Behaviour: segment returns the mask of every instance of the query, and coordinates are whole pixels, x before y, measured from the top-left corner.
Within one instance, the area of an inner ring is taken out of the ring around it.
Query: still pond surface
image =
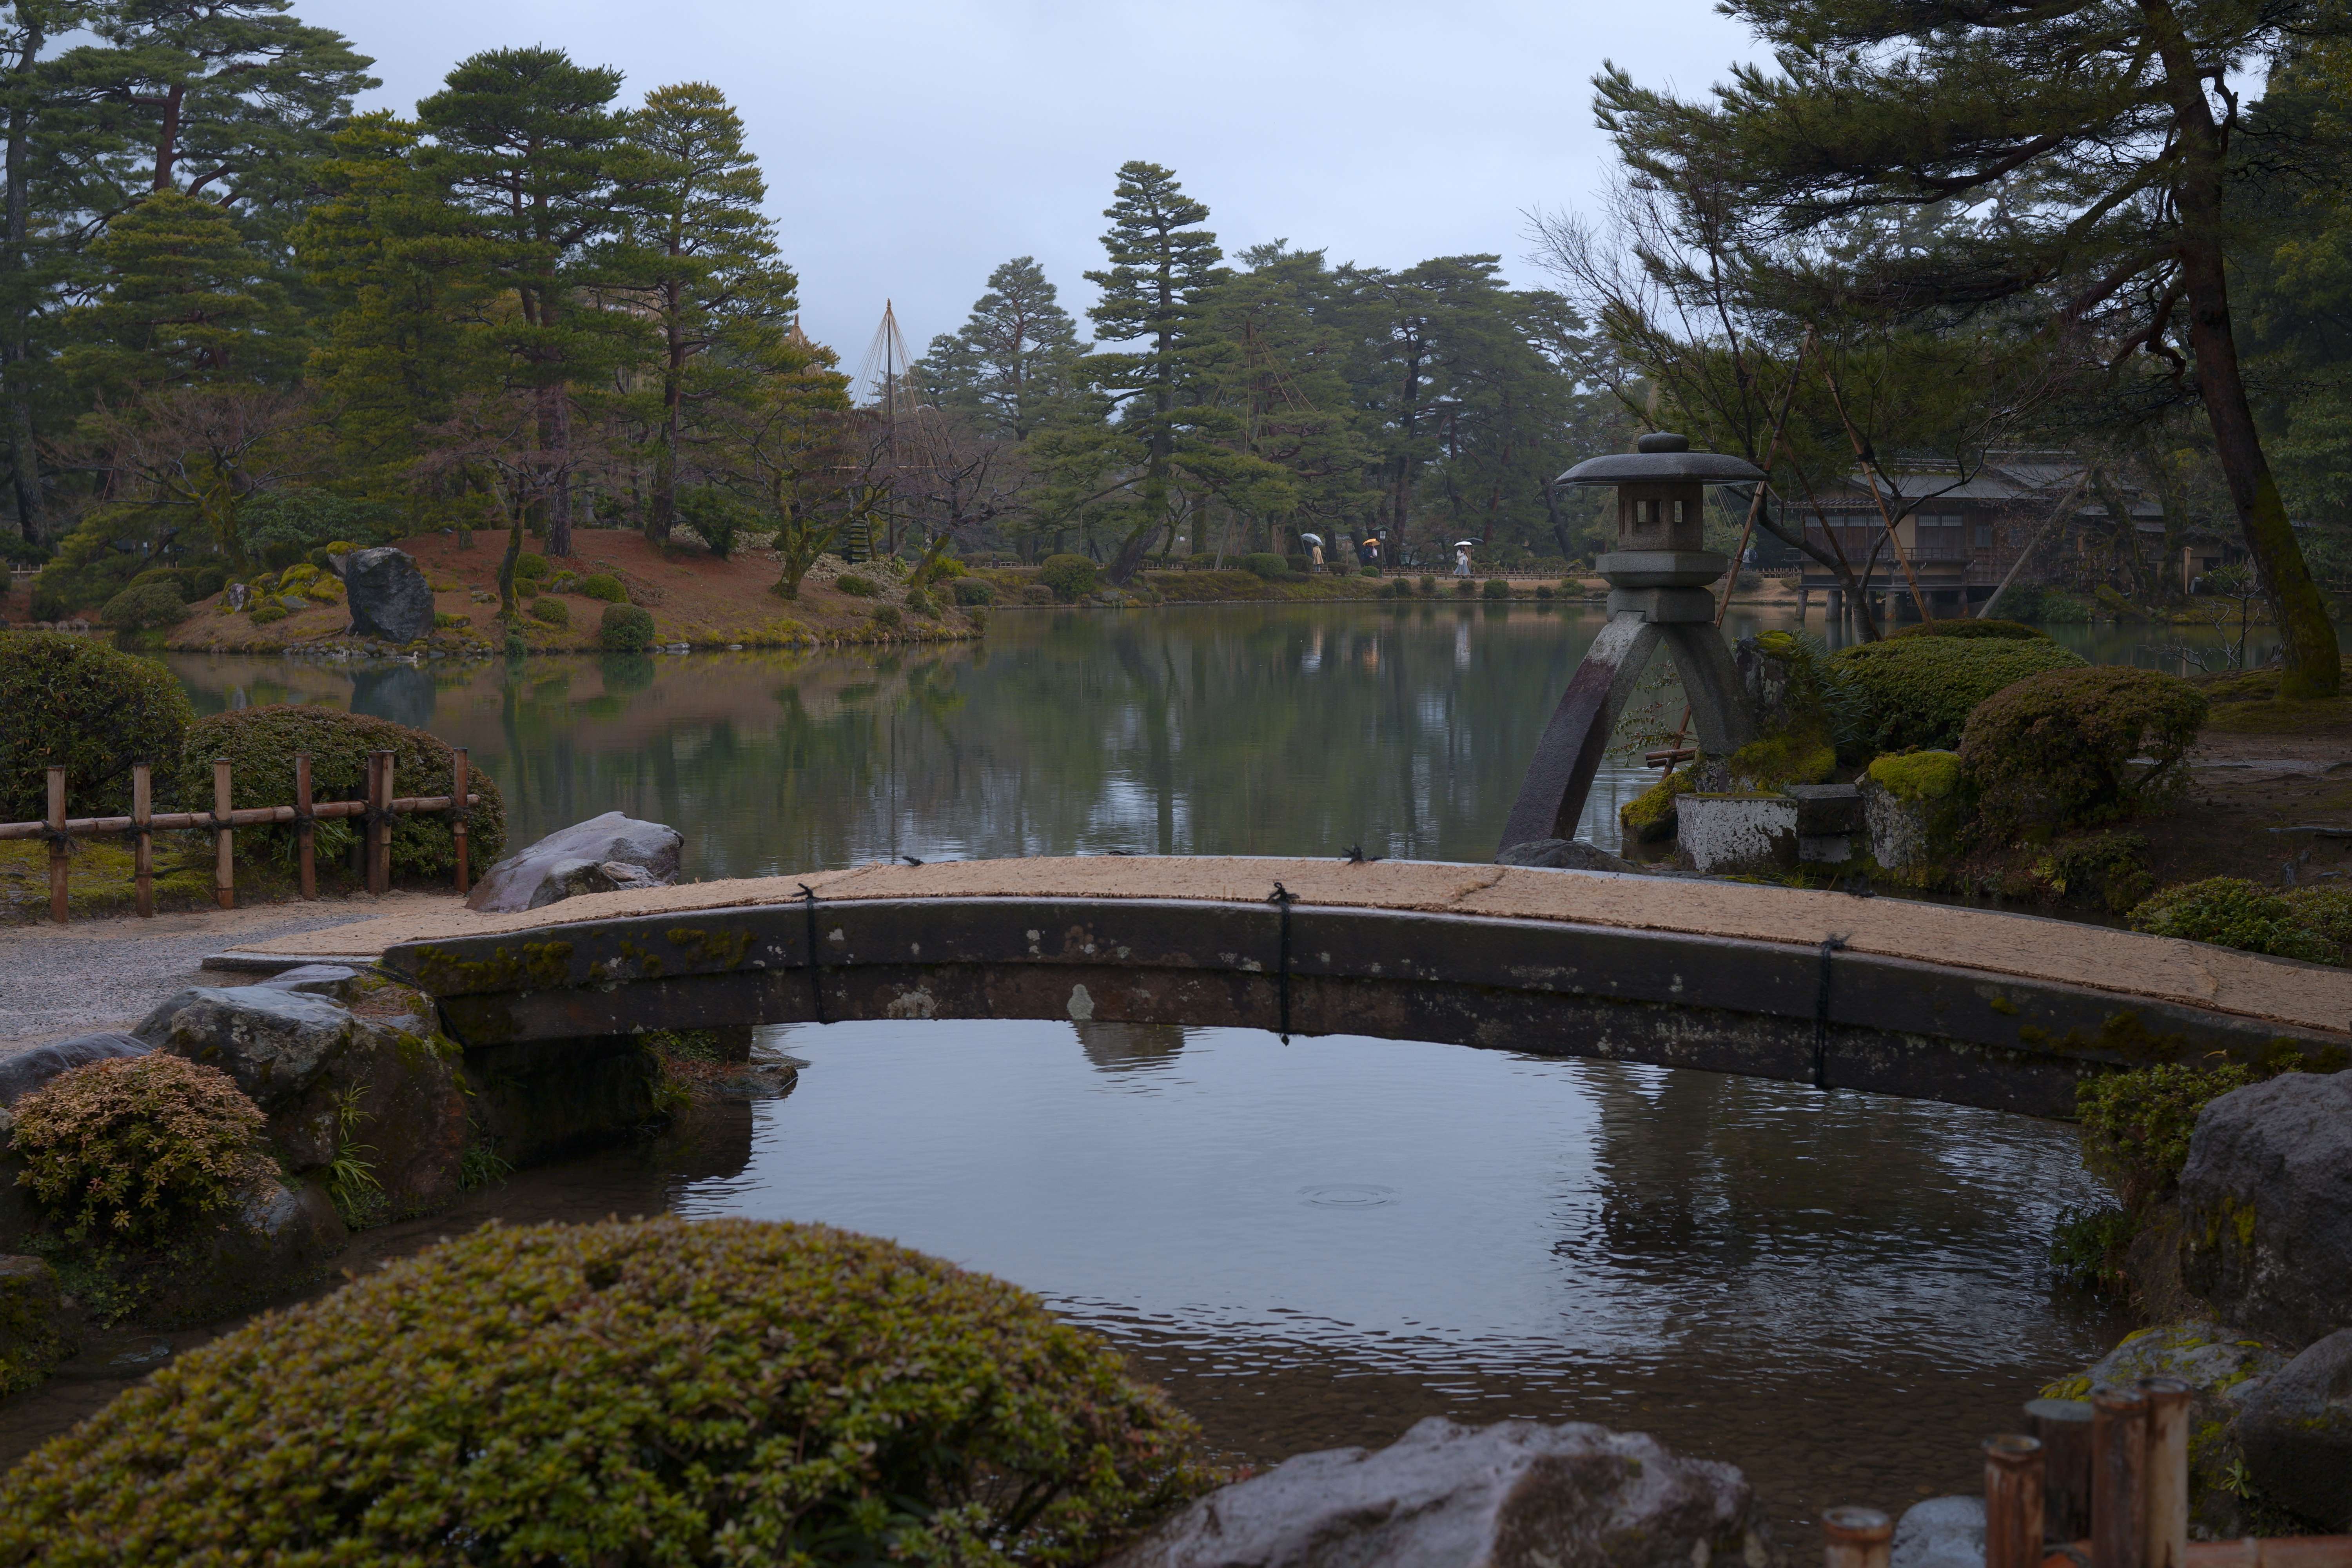
[[[623,1188],[682,1214],[819,1220],[881,1235],[1016,1280],[1119,1343],[1201,1419],[1220,1448],[1260,1464],[1315,1447],[1389,1442],[1421,1415],[1596,1420],[1745,1467],[1797,1542],[1821,1507],[1849,1501],[1888,1507],[1976,1485],[1978,1438],[2016,1426],[2018,1403],[2103,1352],[2126,1325],[2051,1284],[2042,1251],[2058,1209],[2092,1197],[2068,1128],[1979,1111],[1687,1073],[1371,1039],[1014,1022],[793,1026],[773,1042],[809,1064],[789,1098],[715,1113],[735,1121],[665,1169],[660,1144],[578,1169],[583,1197]],[[737,654],[370,671],[233,658],[175,662],[202,709],[320,699],[422,725],[471,751],[506,790],[518,841],[612,808],[679,826],[691,878],[799,871],[908,853],[928,859],[1104,852],[1343,854],[1486,861],[1537,735],[1601,618],[1571,611],[1344,605],[1001,615],[986,642],[859,655]],[[1613,847],[1615,807],[1655,776],[1634,765],[1604,771],[1583,835]],[[2101,661],[2155,663],[2175,656],[2132,634],[2070,627],[2069,641]]]

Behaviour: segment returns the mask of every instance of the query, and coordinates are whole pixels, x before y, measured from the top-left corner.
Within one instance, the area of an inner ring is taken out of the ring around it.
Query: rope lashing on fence
[[[1280,1038],[1284,1044],[1289,1043],[1291,1033],[1290,982],[1291,932],[1291,906],[1298,897],[1289,891],[1277,880],[1268,900],[1277,907],[1279,917],[1277,982]]]
[[[817,911],[818,895],[806,882],[801,882],[798,888],[804,900],[808,975],[815,1021],[821,1025],[828,1022],[822,991],[818,948],[819,926]]]
[[[1832,961],[1833,953],[1845,948],[1846,938],[1832,934],[1825,937],[1819,946],[1819,969],[1814,1014],[1814,1029],[1811,1069],[1812,1086],[1817,1089],[1826,1089],[1827,1026],[1832,994]]]

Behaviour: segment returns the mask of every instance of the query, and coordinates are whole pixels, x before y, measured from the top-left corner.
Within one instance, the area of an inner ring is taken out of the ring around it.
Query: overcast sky
[[[785,253],[800,275],[804,327],[856,369],[888,297],[915,351],[961,322],[993,265],[1019,254],[1037,256],[1076,314],[1094,297],[1079,274],[1103,263],[1099,239],[1118,164],[1141,158],[1174,168],[1229,252],[1275,237],[1367,265],[1401,266],[1434,255],[1499,252],[1515,281],[1534,282],[1522,234],[1526,209],[1582,205],[1605,180],[1608,147],[1591,120],[1589,77],[1611,58],[1645,81],[1700,91],[1753,49],[1749,38],[1704,0],[902,0],[898,4],[742,0],[295,0],[299,16],[349,35],[387,84],[369,103],[408,112],[458,58],[482,48],[545,43],[626,72],[625,101],[657,85],[696,79],[718,84],[740,110],[766,174]]]

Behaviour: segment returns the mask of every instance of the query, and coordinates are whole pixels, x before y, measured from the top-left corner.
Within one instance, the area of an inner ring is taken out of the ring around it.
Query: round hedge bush
[[[0,631],[0,816],[1,820],[30,820],[46,815],[47,767],[59,763],[67,769],[68,809],[70,816],[121,814],[129,810],[131,769],[142,759],[154,766],[160,805],[167,804],[194,710],[180,684],[162,664],[117,650],[86,637],[34,631]]]
[[[906,596],[905,606],[908,612],[928,617],[935,617],[938,613],[938,606],[929,591],[919,587],[909,589]]]
[[[592,574],[579,583],[579,592],[584,596],[596,601],[613,605],[626,604],[627,598],[626,589],[617,577],[607,574]]]
[[[861,574],[851,573],[842,573],[834,579],[834,585],[837,591],[854,596],[872,598],[878,594],[879,588],[872,579]]]
[[[309,703],[280,703],[213,714],[196,721],[188,731],[178,798],[208,808],[213,801],[212,761],[226,756],[232,764],[233,805],[241,808],[293,802],[296,752],[310,752],[314,801],[363,800],[367,753],[377,749],[394,752],[395,796],[447,795],[454,788],[454,751],[438,737],[387,720]],[[415,814],[397,816],[391,830],[393,868],[397,875],[440,881],[455,874],[455,844],[451,819],[446,814]],[[482,797],[468,819],[468,860],[477,876],[499,858],[505,846],[506,821],[502,795],[495,781],[478,766],[470,771],[470,789]],[[296,862],[298,848],[294,826],[238,829],[239,852],[257,851],[289,867]],[[339,864],[363,829],[354,818],[336,818],[315,824],[315,851],[321,866]]]
[[[995,595],[993,588],[987,582],[968,576],[955,580],[951,591],[952,599],[957,605],[966,607],[989,605],[994,602]]]
[[[568,606],[559,598],[542,596],[534,600],[529,612],[533,619],[548,626],[560,628],[568,626],[570,618]]]
[[[531,552],[524,552],[519,554],[514,570],[514,576],[517,581],[544,579],[550,574],[550,564],[544,555]]]
[[[607,606],[603,613],[599,631],[599,646],[604,651],[620,653],[645,653],[656,645],[656,630],[654,619],[649,611],[638,606],[615,604]]]
[[[1243,555],[1237,563],[1242,569],[1268,581],[1278,581],[1289,574],[1289,565],[1281,554],[1260,552]]]
[[[2197,689],[2179,678],[2128,667],[2054,668],[2010,685],[1988,698],[1969,716],[1959,752],[1964,773],[1977,795],[1979,830],[1998,836],[2113,820],[2169,799],[2188,783],[2185,757],[2206,717],[2208,700]],[[2054,646],[2037,643],[1921,643],[1911,646],[2020,651]],[[2143,770],[2133,763],[2143,755],[2154,764]]]
[[[2352,889],[2321,888],[2272,889],[2239,878],[2217,877],[2165,889],[2133,908],[2128,918],[2133,929],[2151,933],[2206,942],[2248,952],[2334,965],[2352,964]]]
[[[1057,600],[1069,604],[1095,590],[1097,584],[1096,563],[1085,557],[1074,554],[1056,554],[1046,559],[1039,569],[1038,581],[1052,591]]]
[[[224,1071],[158,1051],[146,1056],[101,1060],[68,1070],[16,1101],[10,1146],[24,1166],[23,1178],[44,1221],[71,1242],[137,1250],[163,1246],[202,1216],[230,1207],[243,1190],[273,1170],[264,1151],[265,1117]]]
[[[100,612],[102,621],[120,629],[142,631],[158,629],[177,624],[187,616],[187,607],[176,585],[169,580],[157,579],[134,583],[107,600]]]
[[[1509,582],[1502,579],[1488,579],[1483,583],[1481,592],[1484,597],[1489,600],[1507,600],[1512,595]]]
[[[1097,1338],[1057,1321],[1026,1291],[884,1241],[806,1224],[664,1220],[480,1229],[187,1352],[0,1477],[0,1564],[164,1561],[706,1563],[1088,1563],[1213,1484],[1191,1423]]]
[[[2048,635],[2036,627],[2011,620],[1957,618],[1922,622],[1904,627],[1888,635],[1888,640],[1904,637],[1930,637],[1966,639],[2023,640],[2047,638]]]
[[[893,630],[898,629],[903,624],[903,617],[898,606],[885,603],[876,605],[870,612],[870,618],[877,625]]]
[[[1867,752],[1910,749],[1955,749],[1972,710],[1986,699],[2020,680],[2055,668],[2083,668],[2085,660],[2050,639],[1963,638],[1930,637],[1888,639],[1848,647],[1831,657],[1832,673],[1853,695],[1860,710],[1857,737]]]

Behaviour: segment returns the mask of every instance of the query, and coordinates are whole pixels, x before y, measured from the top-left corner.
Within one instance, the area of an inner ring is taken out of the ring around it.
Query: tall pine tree
[[[1016,441],[1025,440],[1070,395],[1086,346],[1078,341],[1073,318],[1058,304],[1056,289],[1034,258],[1023,256],[1001,264],[989,275],[986,292],[974,304],[967,322],[958,331],[935,337],[916,372],[940,404],[975,410],[992,433]]]

